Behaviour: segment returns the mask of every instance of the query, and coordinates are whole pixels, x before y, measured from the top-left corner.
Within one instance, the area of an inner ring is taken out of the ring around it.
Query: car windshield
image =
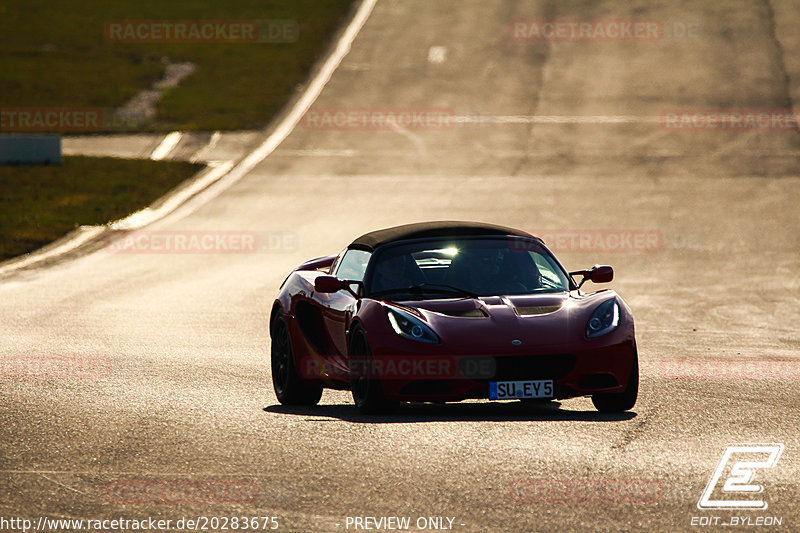
[[[375,253],[366,281],[368,294],[374,297],[384,297],[418,299],[537,294],[548,292],[569,291],[569,281],[563,270],[539,243],[530,239],[501,237],[497,238],[460,238],[395,245]]]

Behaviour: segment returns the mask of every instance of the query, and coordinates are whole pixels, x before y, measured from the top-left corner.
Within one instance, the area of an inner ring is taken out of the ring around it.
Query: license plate
[[[553,384],[552,380],[532,380],[530,381],[512,381],[490,382],[489,399],[494,400],[517,399],[546,398],[553,398]]]

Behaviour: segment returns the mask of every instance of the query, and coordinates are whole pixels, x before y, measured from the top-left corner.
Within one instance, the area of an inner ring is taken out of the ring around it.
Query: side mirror
[[[614,273],[612,266],[602,265],[595,265],[590,272],[590,278],[592,282],[597,283],[603,283],[612,282]]]
[[[580,288],[588,279],[595,283],[606,283],[613,280],[613,269],[611,266],[603,265],[596,265],[589,269],[571,272],[570,271],[570,276],[582,275],[582,280],[578,283],[577,288]]]
[[[334,276],[323,275],[315,277],[314,288],[316,292],[325,293],[335,293],[342,289],[343,285],[341,281]]]

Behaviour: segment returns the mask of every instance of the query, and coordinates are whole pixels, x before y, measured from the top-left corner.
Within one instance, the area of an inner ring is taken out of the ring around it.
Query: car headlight
[[[616,299],[610,299],[597,307],[592,314],[586,326],[586,338],[593,338],[601,336],[611,332],[616,329],[619,323],[619,307]]]
[[[426,325],[420,320],[409,314],[392,309],[387,309],[387,316],[390,324],[395,333],[402,337],[421,342],[438,344],[439,340],[436,334]]]

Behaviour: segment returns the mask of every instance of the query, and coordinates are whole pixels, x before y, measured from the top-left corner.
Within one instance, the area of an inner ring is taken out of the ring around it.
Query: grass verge
[[[182,162],[170,162],[111,158],[65,157],[61,166],[0,166],[0,260],[8,259],[37,249],[61,237],[81,225],[98,225],[122,218],[150,204],[174,187],[200,170],[203,166]]]
[[[354,0],[227,0],[223,2],[199,2],[192,0],[81,0],[11,0],[0,5],[0,108],[117,108],[162,77],[165,69],[164,58],[172,62],[190,61],[197,69],[176,88],[168,89],[158,104],[156,117],[135,127],[121,128],[157,131],[250,129],[264,126],[281,108],[298,85],[305,81],[314,62],[325,52],[332,36],[348,16]],[[297,37],[290,42],[122,42],[107,35],[107,24],[116,21],[288,21],[296,23]]]

